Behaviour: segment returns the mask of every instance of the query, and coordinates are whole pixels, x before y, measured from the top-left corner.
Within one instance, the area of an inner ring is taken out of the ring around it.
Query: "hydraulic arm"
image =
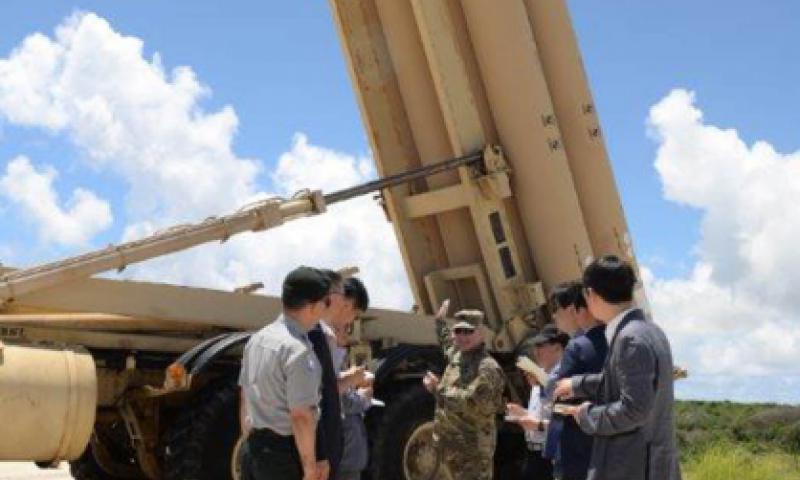
[[[319,191],[302,190],[290,198],[271,198],[249,205],[230,215],[209,218],[197,224],[179,225],[135,241],[113,245],[81,255],[31,268],[14,271],[0,278],[0,302],[9,302],[22,295],[73,280],[87,277],[110,270],[124,270],[128,265],[214,241],[224,242],[233,236],[248,231],[257,232],[277,227],[288,221],[325,212],[327,206],[398,185],[415,181],[435,174],[465,166],[477,166],[479,172],[485,172],[487,166],[484,160],[485,152],[500,152],[496,146],[480,151],[390,176],[324,195]]]

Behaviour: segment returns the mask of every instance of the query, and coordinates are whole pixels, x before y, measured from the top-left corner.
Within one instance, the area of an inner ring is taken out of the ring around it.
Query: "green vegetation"
[[[771,452],[756,454],[741,446],[728,443],[720,443],[711,447],[684,465],[684,477],[688,480],[800,480],[800,458],[785,453]]]
[[[683,469],[687,480],[800,480],[800,407],[795,407],[761,404],[738,404],[727,402],[678,402],[676,406],[676,417],[678,440],[681,451]]]

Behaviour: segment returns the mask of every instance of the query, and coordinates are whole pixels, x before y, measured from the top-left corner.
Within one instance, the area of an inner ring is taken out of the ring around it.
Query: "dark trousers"
[[[360,480],[362,475],[360,471],[357,472],[353,471],[341,471],[341,470],[336,473],[335,480]]]
[[[242,480],[302,480],[303,476],[302,466],[293,436],[281,436],[269,430],[259,429],[251,432],[243,446],[242,459]]]
[[[551,460],[542,457],[542,451],[529,450],[527,454],[525,465],[522,478],[525,480],[553,480],[553,468]]]

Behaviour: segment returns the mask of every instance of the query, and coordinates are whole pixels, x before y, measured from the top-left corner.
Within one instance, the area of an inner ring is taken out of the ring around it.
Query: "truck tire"
[[[432,423],[435,404],[433,396],[421,386],[413,385],[388,402],[377,432],[377,441],[374,446],[371,469],[373,479],[390,480],[422,480],[415,478],[406,479],[409,440],[426,434]],[[436,460],[428,458],[428,462]],[[427,452],[429,457],[432,452]]]
[[[232,461],[234,448],[240,436],[239,405],[239,388],[234,380],[227,378],[207,385],[199,392],[186,410],[181,413],[167,433],[164,470],[166,480],[232,480]]]
[[[77,459],[69,463],[70,467],[70,473],[72,477],[77,480],[115,480],[115,478],[108,474],[97,462],[90,446],[89,445],[82,455]]]
[[[83,454],[76,460],[69,462],[71,475],[77,480],[132,480],[145,478],[138,466],[135,459],[135,453],[126,445],[127,435],[121,422],[114,422],[100,427],[96,426],[92,437]]]

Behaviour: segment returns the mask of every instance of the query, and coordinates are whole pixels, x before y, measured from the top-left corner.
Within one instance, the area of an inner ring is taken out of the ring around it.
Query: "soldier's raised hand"
[[[436,319],[443,319],[447,316],[449,308],[450,303],[450,299],[445,299],[442,303],[440,307],[435,316]]]

